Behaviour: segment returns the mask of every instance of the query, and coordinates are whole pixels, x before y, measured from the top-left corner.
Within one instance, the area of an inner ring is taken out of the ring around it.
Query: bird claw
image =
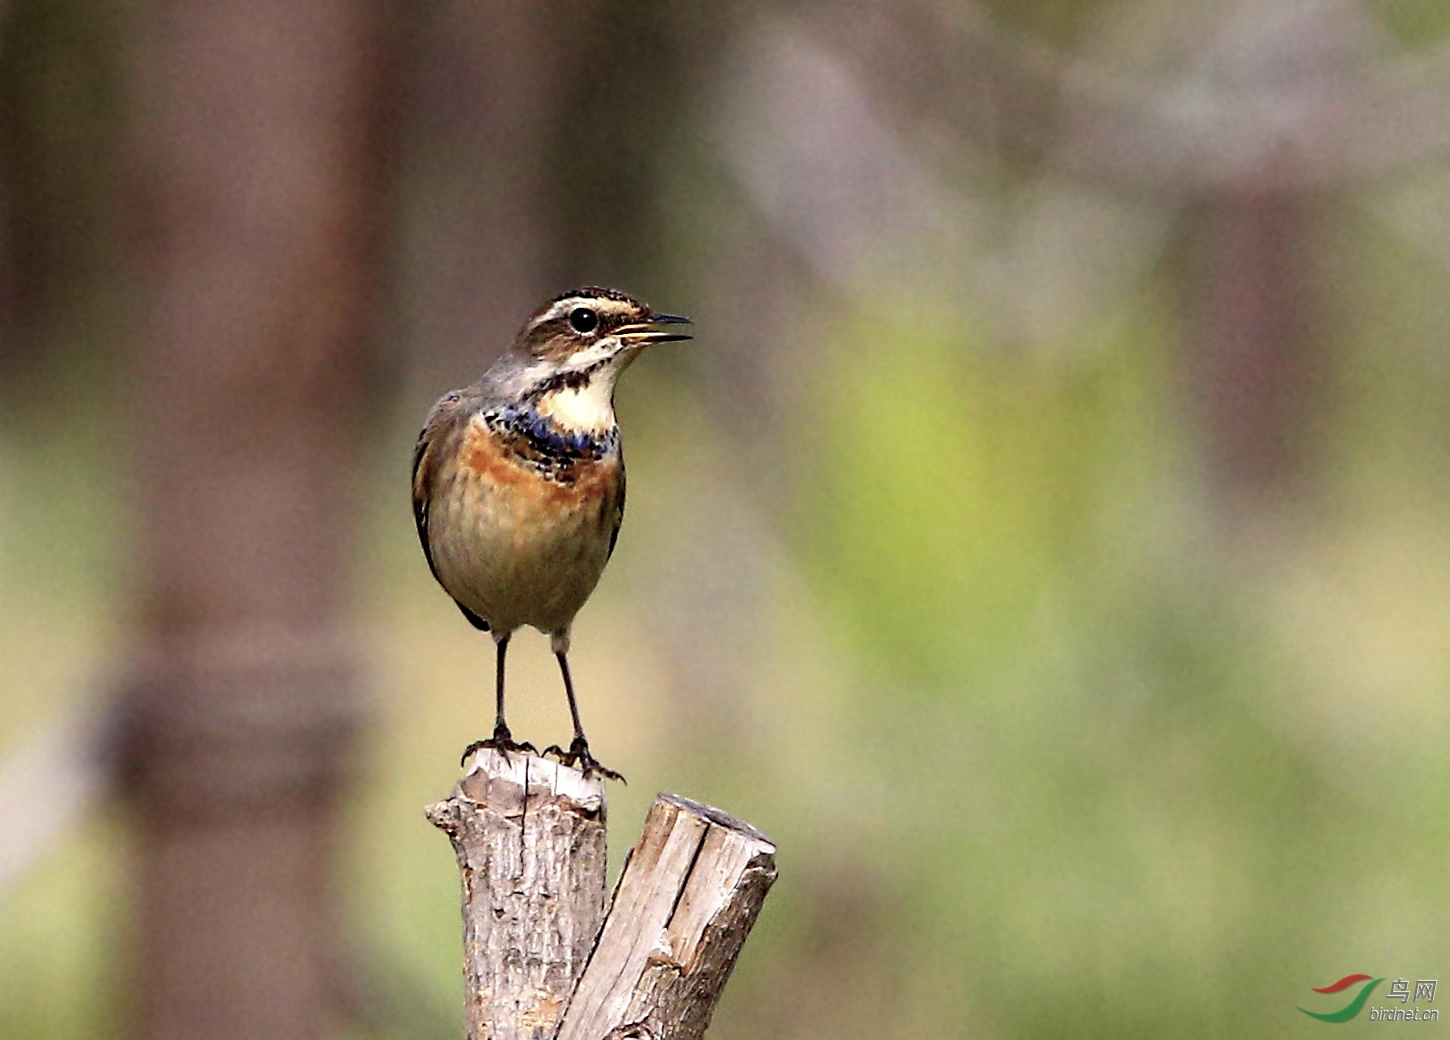
[[[504,758],[505,762],[509,761],[508,754],[511,750],[537,756],[537,751],[531,743],[514,741],[508,728],[501,725],[496,727],[492,737],[471,743],[464,751],[459,764],[464,766],[474,753],[485,748],[495,750]]]
[[[604,766],[593,757],[586,741],[581,738],[575,738],[567,752],[556,744],[546,748],[542,753],[543,757],[554,756],[562,765],[579,768],[585,778],[597,775],[604,779],[616,780],[622,783],[627,783],[623,775]]]

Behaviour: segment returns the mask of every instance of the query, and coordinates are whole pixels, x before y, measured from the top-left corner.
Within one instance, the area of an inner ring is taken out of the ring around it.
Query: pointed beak
[[[648,321],[620,328],[615,332],[619,339],[632,346],[678,341],[692,340],[691,335],[660,329],[655,326],[691,324],[691,318],[670,314],[653,314]]]

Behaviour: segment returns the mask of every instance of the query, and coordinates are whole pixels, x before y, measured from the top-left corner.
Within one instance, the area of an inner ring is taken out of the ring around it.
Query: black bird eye
[[[594,310],[584,307],[580,307],[570,311],[569,322],[575,331],[582,334],[586,334],[595,330],[598,325],[598,315]]]

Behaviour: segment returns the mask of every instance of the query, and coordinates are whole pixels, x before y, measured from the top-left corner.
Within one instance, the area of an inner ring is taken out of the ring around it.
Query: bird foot
[[[534,755],[538,753],[533,745],[527,742],[517,742],[512,739],[511,733],[507,726],[501,724],[496,727],[492,737],[471,743],[462,754],[460,765],[465,765],[471,756],[479,750],[487,748],[498,751],[507,763],[509,751],[514,751]]]
[[[604,766],[593,757],[584,738],[576,738],[567,751],[556,745],[551,746],[541,753],[545,756],[555,756],[561,764],[572,767],[578,766],[586,779],[595,774],[602,778],[627,783],[623,775]]]

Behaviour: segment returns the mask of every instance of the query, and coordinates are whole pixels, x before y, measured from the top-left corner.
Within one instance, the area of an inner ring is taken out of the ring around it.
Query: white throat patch
[[[613,405],[613,394],[617,371],[612,364],[596,371],[588,383],[578,388],[564,388],[545,395],[538,400],[537,407],[540,414],[551,419],[560,427],[566,430],[602,435],[614,427],[616,420]]]

